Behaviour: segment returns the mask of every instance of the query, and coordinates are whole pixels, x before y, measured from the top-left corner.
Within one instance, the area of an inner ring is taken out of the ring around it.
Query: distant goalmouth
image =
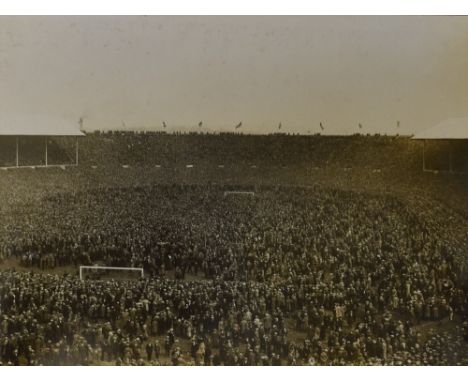
[[[79,274],[80,280],[100,281],[120,279],[125,280],[129,279],[134,280],[140,279],[144,277],[144,268],[126,267],[121,267],[99,266],[79,266]]]
[[[255,192],[251,191],[225,191],[224,193],[224,197],[232,195],[237,196],[248,196],[252,197],[255,196]]]

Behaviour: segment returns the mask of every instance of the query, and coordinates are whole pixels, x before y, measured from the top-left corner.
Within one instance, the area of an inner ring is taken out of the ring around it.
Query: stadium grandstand
[[[468,118],[452,118],[444,121],[429,129],[423,131],[415,135],[412,139],[423,141],[422,167],[423,171],[447,171],[451,173],[455,172],[468,173]],[[429,150],[431,159],[429,165],[426,161],[427,151]]]
[[[23,167],[44,167],[72,165],[78,165],[79,158],[78,145],[78,138],[86,135],[76,127],[63,119],[34,115],[10,115],[0,114],[0,167],[4,169]]]

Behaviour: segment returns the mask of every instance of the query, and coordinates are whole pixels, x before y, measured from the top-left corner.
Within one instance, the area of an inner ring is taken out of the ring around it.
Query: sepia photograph
[[[0,366],[468,366],[468,17],[416,15],[141,15],[1,15],[0,23]]]

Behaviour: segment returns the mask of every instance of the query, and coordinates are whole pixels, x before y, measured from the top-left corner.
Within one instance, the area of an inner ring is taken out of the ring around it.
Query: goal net
[[[99,266],[80,266],[79,270],[79,274],[80,280],[91,280],[95,281],[106,280],[137,280],[144,277],[144,272],[143,268],[123,267],[117,267]]]

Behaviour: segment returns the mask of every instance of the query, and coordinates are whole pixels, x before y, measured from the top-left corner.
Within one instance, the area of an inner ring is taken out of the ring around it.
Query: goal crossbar
[[[140,272],[142,279],[144,276],[144,269],[142,268],[128,267],[122,267],[102,266],[80,266],[79,269],[79,274],[80,280],[83,280],[83,269],[100,270],[111,270],[132,271],[136,271]]]

